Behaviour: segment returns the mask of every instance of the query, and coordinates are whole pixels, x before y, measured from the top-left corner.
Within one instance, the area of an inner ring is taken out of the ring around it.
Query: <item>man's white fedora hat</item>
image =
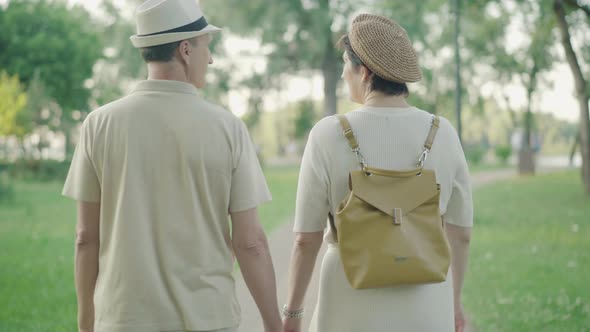
[[[134,47],[139,48],[154,46],[192,38],[209,33],[222,30],[215,26],[208,24],[196,0],[149,0],[137,7],[135,15],[136,21],[137,34],[129,37]]]

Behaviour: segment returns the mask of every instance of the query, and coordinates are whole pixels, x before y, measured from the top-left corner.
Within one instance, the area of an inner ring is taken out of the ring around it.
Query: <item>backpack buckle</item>
[[[401,225],[401,224],[403,220],[403,216],[402,209],[400,208],[394,208],[393,211],[393,224],[396,225]]]
[[[419,167],[417,168],[423,168],[425,162],[428,157],[429,151],[428,149],[424,149],[422,153],[419,158],[417,166]]]

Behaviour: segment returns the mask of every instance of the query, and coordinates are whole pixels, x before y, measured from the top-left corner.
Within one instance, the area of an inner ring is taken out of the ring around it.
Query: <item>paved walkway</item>
[[[291,249],[294,237],[292,231],[292,223],[288,222],[275,229],[269,236],[269,244],[272,256],[276,274],[279,304],[281,306],[285,304],[288,280],[288,268],[290,259]],[[242,278],[238,275],[236,278],[237,290],[237,294],[242,310],[242,322],[238,332],[260,332],[264,331],[261,319],[257,308]],[[303,320],[303,327],[302,331],[307,331],[314,309],[317,296],[320,264],[327,246],[323,245],[318,257],[310,285],[307,292],[305,302],[306,315]],[[475,187],[514,177],[517,172],[513,169],[503,170],[485,171],[472,175],[472,184]],[[551,169],[542,169],[541,172],[548,171]]]

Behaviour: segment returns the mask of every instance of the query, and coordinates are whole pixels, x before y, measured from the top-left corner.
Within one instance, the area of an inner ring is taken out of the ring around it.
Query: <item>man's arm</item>
[[[232,245],[245,282],[249,289],[261,314],[264,324],[266,332],[273,332],[280,331],[282,327],[278,306],[275,275],[266,237],[259,222],[257,209],[255,208],[249,210],[231,213],[232,227]]]
[[[465,318],[462,303],[462,292],[465,274],[467,267],[471,236],[472,227],[463,227],[446,223],[445,228],[451,250],[451,264],[453,285],[456,328],[457,331],[462,331],[465,324]]]
[[[98,272],[99,244],[99,235],[100,203],[78,201],[78,213],[76,229],[75,256],[75,281],[78,305],[78,324],[79,332],[93,332],[94,320],[94,304],[93,300]]]

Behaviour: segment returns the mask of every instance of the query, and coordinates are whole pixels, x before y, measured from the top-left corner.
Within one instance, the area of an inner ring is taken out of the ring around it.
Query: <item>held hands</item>
[[[283,332],[301,332],[301,318],[293,318],[285,317],[283,320]]]
[[[455,315],[454,313],[455,328],[455,332],[464,332],[466,327],[466,316],[465,316],[463,307],[462,303],[457,303],[459,304],[456,304],[454,309]]]
[[[283,321],[283,332],[301,332],[301,320],[303,316],[304,312],[303,308],[296,310],[289,310],[286,304],[282,309],[282,314],[284,318]]]

